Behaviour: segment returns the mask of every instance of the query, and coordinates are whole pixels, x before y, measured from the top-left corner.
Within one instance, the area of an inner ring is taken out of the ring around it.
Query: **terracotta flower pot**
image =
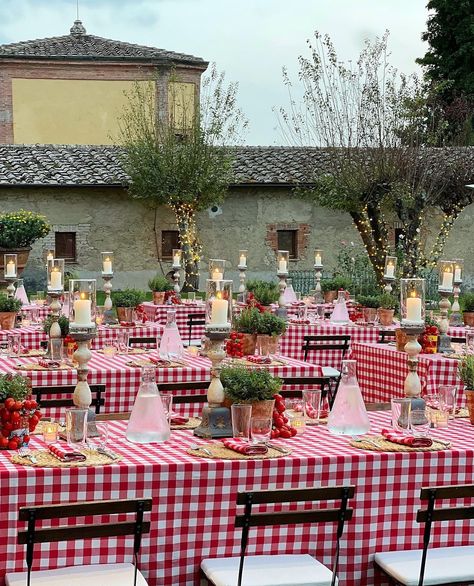
[[[17,314],[14,312],[0,312],[0,330],[9,330],[14,328],[15,324],[16,316]]]
[[[242,343],[242,351],[244,355],[251,355],[255,354],[256,345],[257,337],[255,334],[243,334]]]
[[[338,291],[334,290],[330,291],[327,291],[323,293],[325,303],[331,303],[335,300],[336,300],[338,295]]]
[[[386,326],[391,326],[393,323],[394,311],[393,309],[379,308],[378,310],[379,322],[381,325]]]
[[[153,301],[154,305],[159,305],[164,304],[165,298],[165,292],[161,291],[153,291]]]
[[[362,312],[364,319],[364,321],[369,324],[374,324],[376,320],[377,314],[377,309],[375,308],[368,307],[364,307],[362,308]]]
[[[134,308],[126,307],[118,307],[116,308],[118,320],[121,322],[127,322],[129,323],[133,321],[134,317]]]
[[[465,325],[469,327],[474,327],[474,312],[463,312],[463,320]]]
[[[0,282],[6,282],[3,281],[4,269],[4,254],[17,254],[17,276],[20,277],[27,263],[31,247],[28,247],[16,249],[6,249],[0,247]]]
[[[470,422],[473,426],[474,424],[474,390],[469,390],[465,389],[464,393],[466,397],[466,405],[468,409],[469,412]]]
[[[396,338],[396,342],[397,350],[403,352],[405,351],[405,346],[407,342],[407,336],[404,331],[400,328],[397,328],[395,332]]]

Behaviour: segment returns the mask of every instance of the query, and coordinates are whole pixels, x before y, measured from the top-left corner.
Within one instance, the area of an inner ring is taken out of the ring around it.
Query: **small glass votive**
[[[58,435],[58,423],[54,422],[44,421],[43,424],[43,440],[47,443],[53,443],[57,441]]]
[[[449,420],[449,411],[445,409],[429,409],[429,416],[432,428],[447,428]]]
[[[109,357],[113,357],[117,354],[118,350],[116,345],[115,340],[106,340],[102,349],[102,351],[103,355]]]
[[[196,356],[198,355],[200,350],[199,347],[195,346],[188,346],[187,351],[188,354],[192,356]]]

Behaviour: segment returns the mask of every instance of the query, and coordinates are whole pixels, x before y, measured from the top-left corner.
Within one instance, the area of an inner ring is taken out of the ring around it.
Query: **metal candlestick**
[[[15,294],[15,287],[14,283],[17,281],[17,277],[9,277],[5,276],[4,279],[8,282],[7,291],[8,297],[12,298]]]
[[[439,332],[438,353],[449,353],[453,352],[451,345],[451,338],[447,334],[449,326],[448,314],[451,304],[449,299],[450,291],[438,290],[442,298],[439,303],[441,318],[439,325]]]
[[[103,290],[105,292],[106,298],[104,302],[104,323],[108,324],[115,323],[117,321],[112,311],[113,304],[111,296],[113,274],[101,274],[104,281]]]
[[[321,287],[321,282],[323,266],[322,264],[318,265],[314,264],[315,274],[315,278],[316,282],[315,287],[315,303],[319,304],[323,302],[323,297]]]
[[[201,424],[194,430],[194,434],[199,437],[208,438],[232,437],[232,426],[229,408],[223,406],[224,398],[224,392],[220,376],[223,361],[226,356],[224,348],[224,341],[229,335],[229,328],[206,328],[206,335],[209,341],[207,345],[206,356],[210,359],[212,364],[211,371],[211,381],[207,391],[208,405],[203,407]]]

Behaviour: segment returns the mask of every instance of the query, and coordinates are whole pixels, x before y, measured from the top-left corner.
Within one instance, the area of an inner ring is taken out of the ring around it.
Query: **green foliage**
[[[168,291],[173,289],[173,285],[162,275],[157,275],[148,281],[148,286],[151,291],[158,292],[163,292]]]
[[[371,308],[379,308],[380,306],[380,301],[379,297],[375,296],[365,295],[361,295],[357,297],[358,304],[359,303],[360,303],[362,307]]]
[[[123,289],[125,290],[112,292],[112,296],[113,304],[117,307],[126,307],[135,308],[142,303],[145,299],[145,294],[141,291],[134,289]]]
[[[258,333],[267,335],[274,336],[282,335],[286,330],[286,324],[285,320],[268,311],[263,311],[265,312],[260,313],[258,320]]]
[[[466,389],[470,390],[474,390],[474,355],[467,355],[460,360],[459,369],[459,375],[461,379],[464,383]]]
[[[379,303],[379,307],[385,309],[391,309],[396,310],[398,306],[398,302],[396,297],[393,294],[386,292],[382,294],[381,294],[378,299]]]
[[[268,370],[264,369],[248,369],[244,367],[223,367],[220,376],[224,389],[225,395],[234,402],[243,403],[249,403],[264,400],[269,400],[273,398],[274,394],[278,393],[282,384],[280,379],[272,376]]]
[[[8,297],[8,296],[4,294],[0,294],[0,312],[19,312],[22,306],[22,302],[18,299],[12,297]]]
[[[268,306],[278,301],[280,293],[279,292],[279,288],[277,284],[273,282],[266,281],[260,280],[248,280],[246,284],[247,291],[251,292],[254,296],[256,301],[265,306]]]
[[[467,292],[462,295],[460,299],[460,303],[462,310],[462,311],[469,312],[474,312],[474,292]]]
[[[0,215],[0,247],[8,249],[13,249],[31,246],[36,240],[45,236],[49,233],[50,227],[44,216],[30,211],[20,210],[16,212],[6,213]]]
[[[19,374],[7,374],[0,376],[0,402],[4,402],[6,398],[10,397],[18,401],[24,401],[31,392],[31,381],[30,379]]]
[[[238,314],[234,316],[233,321],[233,329],[238,332],[249,334],[253,334],[257,333],[258,329],[259,317],[260,313],[258,309],[254,308],[245,308]]]
[[[341,241],[336,257],[337,274],[350,280],[350,290],[352,294],[356,295],[360,294],[375,295],[380,292],[380,288],[377,282],[377,278],[366,250],[361,246],[352,242]]]
[[[349,290],[352,284],[349,278],[341,276],[337,276],[331,279],[325,279],[321,280],[321,288],[323,292],[333,291],[337,291],[341,289],[345,290]]]
[[[62,337],[66,337],[69,332],[69,320],[65,315],[60,315],[58,319],[58,323],[60,327]],[[52,315],[48,315],[45,319],[43,323],[43,331],[48,335],[53,321]]]

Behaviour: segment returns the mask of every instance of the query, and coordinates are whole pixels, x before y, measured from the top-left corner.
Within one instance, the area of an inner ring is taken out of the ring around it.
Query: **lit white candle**
[[[460,267],[456,267],[455,269],[454,276],[454,281],[458,282],[462,280],[461,277],[461,269]]]
[[[453,273],[448,269],[443,272],[441,288],[445,290],[452,290],[453,286]]]
[[[415,322],[422,323],[422,307],[421,298],[417,297],[413,295],[413,296],[407,298],[406,311],[407,309],[406,320],[410,322]]]
[[[223,278],[223,273],[217,269],[214,269],[212,272],[212,280],[222,280]]]
[[[173,266],[176,266],[174,267],[180,266],[180,256],[179,254],[175,254],[173,257]]]
[[[73,304],[74,312],[74,322],[76,325],[87,326],[92,326],[91,317],[91,299],[84,299],[84,294],[81,294],[81,298],[74,301],[74,306]]]
[[[111,274],[113,273],[112,268],[112,262],[110,258],[108,257],[106,257],[103,262],[103,274]]]
[[[12,260],[10,260],[7,264],[5,277],[6,276],[9,277],[16,277],[16,266],[14,261]]]
[[[315,256],[315,266],[318,267],[322,266],[322,261],[321,254],[317,253]]]
[[[287,262],[283,257],[279,262],[279,266],[278,271],[281,273],[286,273],[287,271]]]
[[[211,325],[220,326],[226,326],[228,323],[227,315],[228,313],[228,301],[221,298],[221,294],[217,292],[217,297],[212,301],[211,312]]]
[[[393,278],[394,277],[394,273],[395,267],[393,262],[389,261],[389,263],[387,264],[385,276],[389,278]]]
[[[54,256],[52,252],[51,251],[47,253],[47,261],[52,261],[54,258]]]
[[[239,260],[239,266],[242,267],[246,267],[247,263],[246,260],[246,256],[243,254],[241,254]]]
[[[53,267],[51,271],[50,278],[50,288],[53,290],[58,290],[62,289],[62,277],[61,273],[58,268],[59,267]]]

